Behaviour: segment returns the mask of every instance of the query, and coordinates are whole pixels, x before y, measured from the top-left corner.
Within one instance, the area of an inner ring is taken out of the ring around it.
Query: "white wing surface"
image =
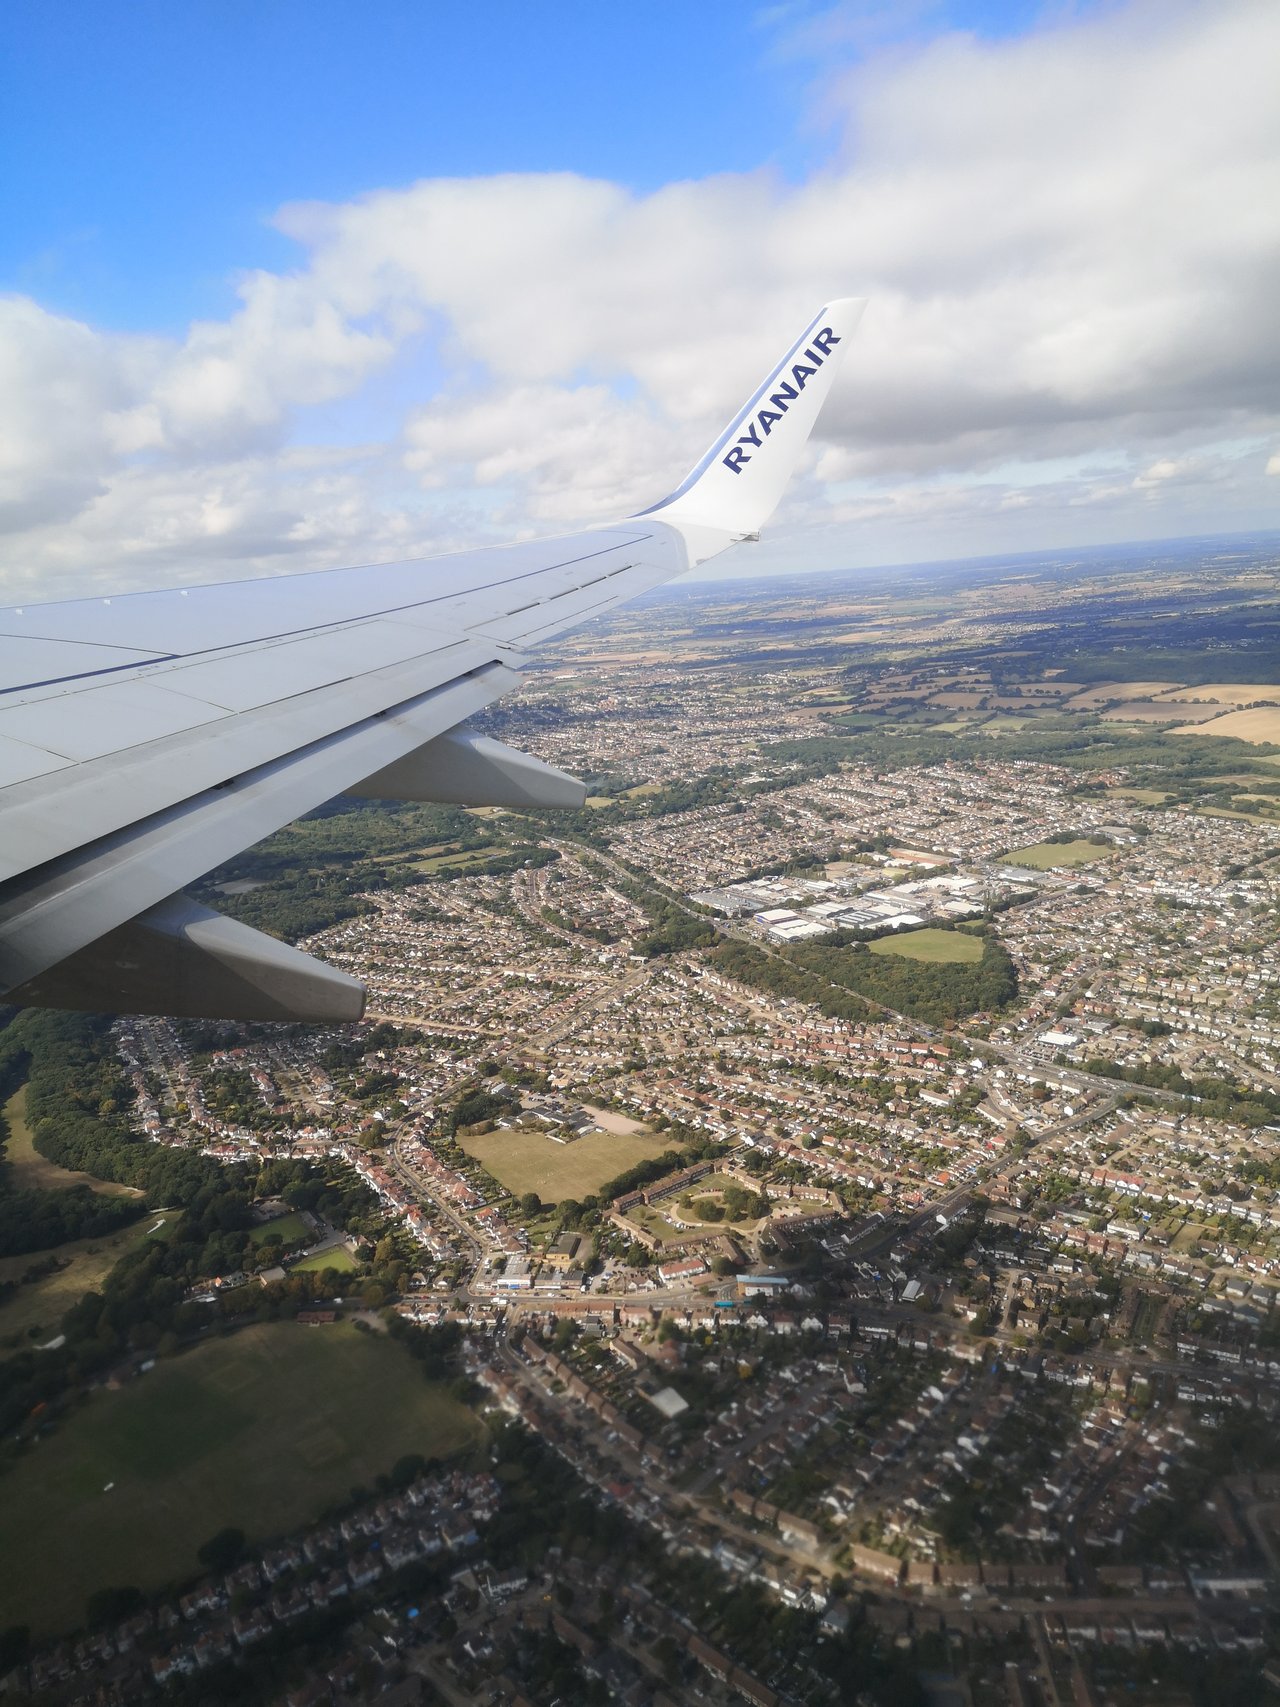
[[[674,494],[643,514],[591,532],[410,562],[116,597],[0,609],[0,1001],[128,1012],[263,1018],[358,1018],[364,989],[343,973],[191,901],[181,889],[223,861],[340,792],[476,804],[580,806],[586,790],[566,774],[458,727],[515,683],[531,647],[668,580],[759,529],[795,467],[862,307],[846,300],[826,307]]]

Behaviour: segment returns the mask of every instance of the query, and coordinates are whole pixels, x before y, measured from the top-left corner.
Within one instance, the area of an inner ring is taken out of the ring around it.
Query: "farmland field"
[[[1204,706],[1196,709],[1185,704],[1166,701],[1144,701],[1138,700],[1123,703],[1102,711],[1101,716],[1105,721],[1119,723],[1144,723],[1167,724],[1179,722],[1207,722],[1217,716],[1218,707]]]
[[[1175,735],[1193,734],[1200,736],[1230,737],[1256,743],[1280,743],[1280,707],[1265,706],[1247,710],[1229,711],[1209,722],[1192,724],[1183,719],[1182,725],[1172,728],[1171,733]]]
[[[1066,843],[1042,843],[1014,851],[1006,855],[1003,863],[1038,870],[1048,870],[1057,867],[1083,864],[1105,857],[1111,850],[1109,846],[1092,843],[1082,838]]]
[[[1223,706],[1243,707],[1260,701],[1274,706],[1280,702],[1280,688],[1277,684],[1241,683],[1213,683],[1190,687],[1177,687],[1163,694],[1162,698],[1172,701],[1209,702]]]
[[[1166,681],[1140,681],[1136,682],[1113,682],[1096,684],[1075,695],[1068,703],[1068,709],[1085,711],[1112,702],[1137,699],[1148,700],[1177,688],[1178,684]]]
[[[499,1131],[476,1136],[458,1136],[460,1145],[509,1191],[518,1196],[534,1191],[548,1203],[568,1198],[581,1199],[641,1161],[656,1157],[672,1145],[660,1136],[595,1133],[568,1144],[559,1144],[537,1132]]]
[[[468,1410],[423,1376],[420,1368],[397,1342],[344,1325],[315,1329],[288,1324],[256,1325],[167,1361],[121,1390],[95,1395],[51,1436],[6,1468],[0,1505],[0,1625],[30,1624],[37,1637],[77,1624],[89,1594],[103,1586],[133,1585],[147,1591],[199,1570],[195,1549],[225,1525],[239,1527],[256,1543],[301,1525],[409,1452],[443,1457],[471,1444],[479,1427]]]
[[[942,929],[927,928],[899,935],[879,938],[869,945],[870,953],[882,955],[891,954],[911,959],[935,963],[975,963],[982,958],[983,946],[981,939],[964,933]]]

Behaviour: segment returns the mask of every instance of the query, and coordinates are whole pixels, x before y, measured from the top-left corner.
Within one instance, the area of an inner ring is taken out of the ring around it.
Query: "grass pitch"
[[[278,1238],[281,1243],[292,1243],[311,1236],[311,1229],[300,1213],[295,1211],[262,1224],[252,1229],[249,1234],[250,1241],[256,1246],[260,1246],[270,1239]]]
[[[290,1272],[299,1271],[315,1271],[332,1270],[345,1273],[357,1270],[361,1266],[345,1245],[338,1245],[311,1255],[289,1265]]]
[[[1014,851],[1005,856],[1003,863],[1038,870],[1046,870],[1083,864],[1105,857],[1112,851],[1111,847],[1095,844],[1082,838],[1065,843],[1042,843]]]
[[[479,1432],[471,1412],[427,1380],[405,1350],[387,1336],[359,1333],[347,1323],[321,1329],[270,1323],[210,1342],[160,1366],[120,1391],[97,1394],[52,1435],[6,1467],[0,1479],[0,1625],[29,1624],[37,1638],[72,1627],[82,1618],[86,1599],[97,1587],[133,1585],[148,1591],[200,1570],[195,1551],[223,1526],[238,1526],[256,1543],[305,1523],[408,1453],[444,1456],[470,1445]]]
[[[891,954],[915,960],[936,963],[975,963],[982,958],[983,944],[979,938],[963,933],[942,929],[927,928],[897,936],[881,937],[868,945],[872,954],[886,955]]]
[[[458,1136],[460,1145],[509,1191],[518,1196],[534,1191],[546,1202],[558,1202],[566,1198],[581,1199],[641,1161],[655,1157],[672,1147],[671,1141],[658,1136],[593,1133],[570,1144],[559,1144],[537,1132],[500,1131],[477,1136]]]

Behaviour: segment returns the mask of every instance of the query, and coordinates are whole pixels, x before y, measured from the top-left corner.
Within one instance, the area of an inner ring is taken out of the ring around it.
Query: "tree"
[[[119,1622],[144,1608],[145,1600],[140,1590],[133,1586],[103,1588],[89,1596],[86,1605],[86,1621],[91,1628]]]
[[[523,1193],[519,1200],[521,1211],[528,1216],[538,1215],[542,1208],[542,1201],[537,1193],[533,1191]]]
[[[233,1527],[226,1527],[218,1532],[198,1548],[197,1558],[212,1571],[221,1572],[231,1569],[241,1558],[245,1550],[246,1538],[243,1530]]]
[[[0,1677],[5,1676],[10,1670],[26,1661],[30,1646],[30,1631],[28,1626],[10,1626],[0,1631]]]

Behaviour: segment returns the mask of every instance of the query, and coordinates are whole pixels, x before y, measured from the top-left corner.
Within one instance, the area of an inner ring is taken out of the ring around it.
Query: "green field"
[[[559,1144],[538,1133],[504,1131],[475,1136],[459,1136],[458,1143],[510,1192],[517,1196],[533,1191],[550,1203],[566,1198],[581,1199],[641,1161],[656,1157],[672,1146],[660,1137],[593,1133],[570,1144]]]
[[[321,1271],[329,1269],[341,1272],[350,1272],[358,1269],[360,1265],[345,1245],[338,1245],[309,1256],[289,1265],[290,1271]]]
[[[384,1335],[361,1334],[348,1324],[311,1329],[290,1323],[255,1326],[172,1359],[123,1389],[96,1395],[53,1434],[6,1470],[0,1483],[0,1625],[29,1624],[37,1637],[73,1627],[82,1617],[87,1596],[101,1586],[134,1585],[146,1591],[199,1571],[196,1548],[223,1526],[238,1526],[256,1543],[304,1524],[409,1453],[444,1456],[470,1445],[479,1432],[473,1415],[438,1386],[430,1385],[404,1348]]]
[[[678,1228],[658,1208],[646,1205],[639,1205],[627,1212],[627,1219],[634,1222],[663,1243],[682,1242],[692,1237],[689,1231]],[[680,1209],[681,1221],[692,1223],[699,1233],[748,1236],[761,1226],[759,1218],[748,1218],[740,1221],[702,1222],[690,1210]],[[719,1194],[711,1192],[701,1193],[696,1186],[693,1190],[694,1197],[709,1196],[718,1200]]]
[[[983,944],[980,938],[963,933],[944,929],[927,928],[899,935],[882,937],[869,944],[869,952],[881,955],[897,955],[905,958],[934,963],[976,963],[982,958]]]
[[[1107,856],[1112,849],[1081,839],[1065,843],[1042,843],[1014,851],[1005,856],[1004,863],[1036,870],[1047,870],[1058,867],[1084,864]]]
[[[0,1281],[17,1280],[34,1264],[54,1255],[68,1266],[23,1287],[0,1305],[0,1357],[24,1346],[30,1337],[51,1338],[56,1333],[63,1314],[87,1292],[96,1289],[121,1257],[148,1237],[159,1217],[150,1213],[134,1224],[111,1235],[68,1243],[48,1252],[38,1252],[0,1259]]]
[[[1193,808],[1197,815],[1262,824],[1273,824],[1276,820],[1274,815],[1203,805]]]
[[[680,1231],[656,1209],[645,1205],[638,1205],[627,1213],[627,1220],[635,1223],[663,1244],[686,1241],[690,1234]]]
[[[143,1193],[125,1185],[101,1180],[91,1174],[65,1169],[43,1157],[34,1147],[33,1136],[25,1118],[26,1090],[25,1086],[8,1099],[3,1110],[8,1127],[8,1139],[0,1152],[9,1165],[8,1183],[12,1189],[59,1189],[83,1184],[102,1194],[141,1197]]]
[[[311,1235],[311,1229],[300,1213],[295,1212],[277,1218],[252,1229],[249,1235],[250,1241],[256,1245],[261,1245],[271,1238],[277,1237],[286,1244],[305,1239]]]
[[[1002,714],[991,717],[982,727],[983,736],[1015,734],[1020,733],[1034,721],[1033,716],[1016,714],[1008,715]]]
[[[443,869],[462,869],[477,865],[483,865],[494,857],[501,849],[490,846],[485,848],[444,854],[411,862],[413,869],[425,875],[431,875]]]

